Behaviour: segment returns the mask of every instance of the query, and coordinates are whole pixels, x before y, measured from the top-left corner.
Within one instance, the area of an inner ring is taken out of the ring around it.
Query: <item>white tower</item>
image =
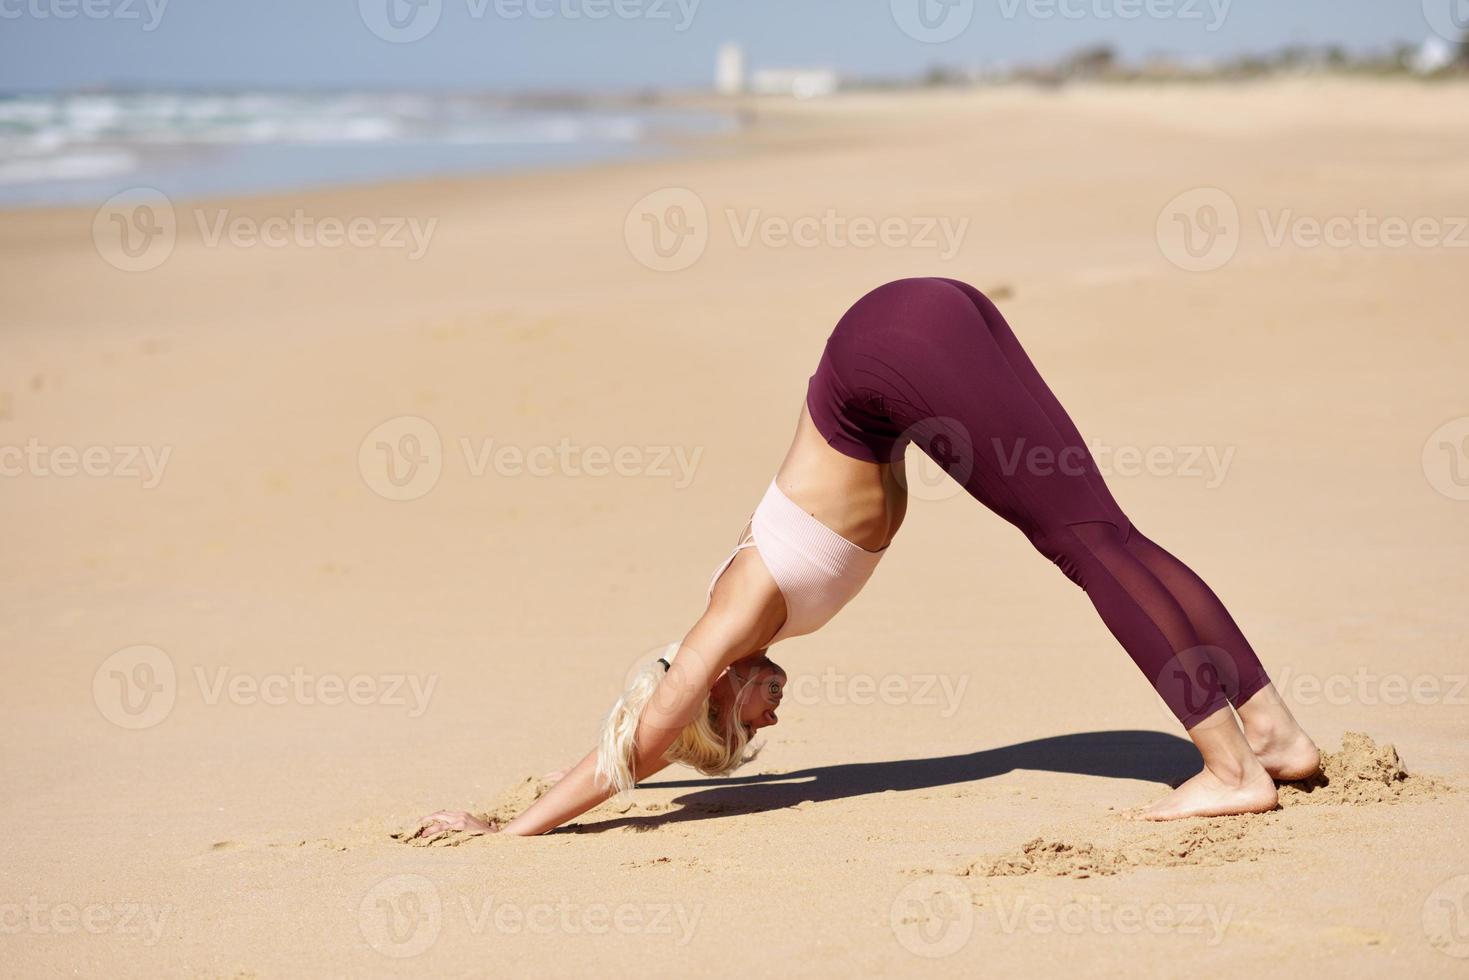
[[[722,95],[736,95],[745,91],[745,56],[742,47],[738,43],[728,42],[719,47],[716,62],[716,91]]]

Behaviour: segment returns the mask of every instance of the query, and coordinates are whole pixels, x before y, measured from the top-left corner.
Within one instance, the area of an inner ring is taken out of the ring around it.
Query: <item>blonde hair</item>
[[[706,775],[725,775],[756,757],[759,748],[750,748],[748,734],[739,719],[739,710],[754,684],[753,675],[737,692],[734,704],[721,727],[710,697],[706,694],[693,721],[682,729],[664,755],[665,760],[691,767]],[[636,780],[633,768],[636,734],[641,714],[667,672],[663,664],[655,660],[639,671],[606,717],[600,735],[595,772],[597,780],[618,798],[633,790]],[[664,656],[670,660],[678,645],[672,644]]]

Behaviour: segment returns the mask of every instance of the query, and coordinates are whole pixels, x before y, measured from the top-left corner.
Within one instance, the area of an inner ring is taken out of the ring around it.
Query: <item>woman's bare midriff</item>
[[[907,497],[901,456],[894,464],[868,462],[845,455],[828,444],[810,418],[803,399],[795,436],[775,478],[779,489],[812,516],[858,546],[873,551],[886,547],[896,534],[905,516]]]

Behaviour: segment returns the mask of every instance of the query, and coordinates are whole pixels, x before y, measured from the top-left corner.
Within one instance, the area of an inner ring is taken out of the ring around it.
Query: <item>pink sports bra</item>
[[[860,547],[825,525],[785,495],[773,479],[750,519],[750,531],[713,573],[708,590],[710,596],[720,576],[743,548],[754,546],[783,595],[787,609],[786,621],[770,642],[810,633],[826,623],[863,588],[888,546],[873,552]]]

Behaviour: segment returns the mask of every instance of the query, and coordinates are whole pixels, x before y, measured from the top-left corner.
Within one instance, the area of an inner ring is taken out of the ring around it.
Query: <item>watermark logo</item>
[[[1238,206],[1231,196],[1219,188],[1205,187],[1187,191],[1172,199],[1160,212],[1156,225],[1156,239],[1165,258],[1179,268],[1192,272],[1207,272],[1217,270],[1232,260],[1238,250],[1241,238],[1241,220]]]
[[[1469,500],[1469,415],[1446,422],[1432,433],[1424,445],[1422,455],[1422,467],[1429,484],[1440,494],[1450,499],[1462,501]]]
[[[1195,445],[1111,446],[1097,440],[1088,440],[1086,446],[1070,445],[1057,449],[1049,445],[1035,445],[1022,438],[1009,442],[993,437],[991,443],[1001,473],[1008,477],[1021,473],[1041,478],[1102,476],[1108,479],[1116,477],[1128,478],[1142,476],[1202,479],[1207,490],[1223,485],[1237,448]]]
[[[395,707],[406,709],[407,718],[418,719],[427,711],[439,676],[398,673],[341,675],[332,673],[314,674],[299,666],[288,673],[271,673],[256,675],[234,672],[228,667],[215,668],[212,678],[203,666],[194,666],[193,673],[204,703],[212,707],[224,701],[239,706],[265,705],[275,707],[288,705],[336,707],[342,705]]]
[[[1469,248],[1469,217],[1459,216],[1432,217],[1428,216],[1375,215],[1363,207],[1351,215],[1340,214],[1323,217],[1298,214],[1288,207],[1273,215],[1266,209],[1259,209],[1257,214],[1266,244],[1271,248],[1282,248],[1288,244],[1299,249],[1327,248],[1402,249]]]
[[[397,673],[340,675],[311,673],[299,666],[290,671],[247,675],[222,665],[211,670],[195,664],[191,672],[200,702],[211,707],[226,703],[238,706],[381,707],[402,709],[411,720],[422,717],[428,709],[439,679],[435,674],[424,675]],[[138,644],[115,652],[100,665],[93,677],[93,700],[104,717],[120,727],[136,731],[158,725],[172,712],[182,687],[173,659],[159,647]]]
[[[1397,673],[1378,674],[1362,666],[1351,673],[1339,672],[1325,675],[1306,672],[1298,673],[1287,667],[1275,673],[1274,685],[1284,698],[1294,705],[1307,706],[1321,704],[1337,706],[1358,705],[1370,707],[1411,704],[1423,706],[1469,706],[1469,674],[1425,674],[1409,675]]]
[[[461,896],[460,902],[470,933],[479,936],[490,930],[505,935],[605,935],[612,933],[653,937],[671,937],[675,946],[684,947],[693,939],[704,906],[664,903],[600,903],[578,904],[563,895],[554,901],[522,902],[499,901],[487,895],[476,904],[467,896]]]
[[[170,0],[0,0],[0,20],[16,20],[26,17],[40,21],[51,20],[70,21],[80,17],[95,21],[111,20],[122,22],[138,22],[143,32],[153,32],[160,24]]]
[[[661,189],[644,196],[629,211],[624,222],[624,238],[630,252],[639,263],[654,271],[673,272],[685,270],[695,264],[702,256],[708,244],[710,228],[707,210],[701,197],[687,188],[674,187]]]
[[[1259,226],[1260,237],[1267,248],[1392,250],[1469,249],[1469,215],[1406,215],[1376,214],[1363,207],[1352,213],[1317,215],[1299,213],[1293,208],[1256,208],[1251,221]],[[1156,238],[1165,257],[1176,266],[1190,272],[1211,272],[1224,266],[1236,256],[1246,224],[1235,200],[1219,188],[1197,188],[1179,195],[1159,213]]]
[[[950,261],[958,255],[970,224],[970,219],[934,215],[914,216],[845,214],[832,207],[818,213],[789,217],[766,213],[761,207],[744,210],[726,209],[724,213],[736,247],[743,249],[756,244],[771,250],[788,248],[811,249],[868,249],[880,246],[889,249],[909,249],[935,252],[938,261]]]
[[[924,958],[937,959],[951,955],[966,945],[973,932],[975,916],[969,889],[963,879],[947,875],[927,875],[902,888],[890,908],[890,923],[899,944],[910,953]]]
[[[1008,935],[1024,931],[1033,935],[1137,935],[1141,934],[1203,937],[1205,947],[1217,947],[1223,942],[1234,915],[1233,905],[1219,906],[1212,903],[1141,904],[1109,902],[1097,896],[1082,896],[1054,905],[1022,895],[1011,901],[1000,895],[995,902],[995,918],[1001,932]]]
[[[150,645],[136,645],[119,650],[105,659],[93,676],[93,701],[105,719],[124,729],[139,730],[156,726],[168,716],[174,705],[178,690],[177,677],[173,661],[162,649]]]
[[[1001,15],[1007,20],[1014,20],[1023,9],[1029,20],[1043,22],[1058,20],[1134,21],[1145,19],[1203,23],[1205,32],[1214,33],[1224,26],[1233,0],[999,0]]]
[[[184,212],[184,220],[191,219],[205,248],[332,249],[374,249],[402,252],[410,262],[426,256],[439,219],[384,215],[314,215],[299,207],[289,213],[263,216],[234,214],[228,208],[194,208]],[[130,272],[150,271],[162,265],[172,254],[178,238],[180,215],[166,195],[152,188],[137,188],[115,195],[98,210],[93,220],[93,239],[99,255],[113,267]]]
[[[894,464],[910,442],[922,451],[916,466],[904,465],[898,472],[899,480],[912,498],[927,501],[941,501],[952,497],[963,490],[973,471],[975,463],[975,451],[967,427],[957,419],[937,416],[923,419],[906,428],[894,445]]]
[[[234,248],[367,249],[401,250],[409,261],[416,261],[426,255],[438,224],[438,218],[423,220],[416,217],[355,215],[350,217],[312,215],[302,208],[296,208],[288,215],[274,215],[261,218],[244,215],[232,215],[228,209],[195,209],[192,213],[204,245],[213,249],[225,243]]]
[[[1181,721],[1188,727],[1207,717],[1204,709],[1226,706],[1223,699],[1234,703],[1239,690],[1238,672],[1233,658],[1224,648],[1205,644],[1180,651],[1170,658],[1154,679],[1154,687],[1169,712],[1169,719]]]
[[[572,478],[634,477],[671,478],[676,489],[685,489],[693,480],[704,448],[657,444],[608,446],[575,444],[565,436],[554,445],[542,444],[526,447],[485,438],[476,441],[467,436],[460,436],[457,443],[469,475],[479,479],[491,472],[502,478],[562,476]]]
[[[42,444],[36,437],[30,437],[24,445],[0,445],[0,477],[69,478],[80,476],[99,478],[139,480],[143,489],[150,490],[160,485],[173,450],[172,446],[124,445],[53,446]]]
[[[382,880],[365,893],[358,906],[358,923],[362,936],[374,950],[390,958],[401,959],[417,956],[431,948],[438,939],[443,923],[442,899],[436,884],[421,875],[401,874]]]
[[[133,188],[108,198],[95,214],[92,227],[92,238],[99,255],[111,266],[125,272],[140,272],[152,270],[163,264],[173,252],[177,237],[177,217],[171,201],[165,194],[155,188]]]
[[[940,261],[951,261],[961,252],[971,219],[946,215],[867,214],[846,212],[834,207],[793,215],[773,213],[761,207],[725,208],[720,216],[733,246],[738,249],[871,249],[912,250],[932,253]],[[712,220],[703,198],[687,188],[676,187],[657,190],[640,199],[625,217],[624,236],[631,255],[645,267],[662,272],[683,271],[697,262],[706,251],[718,220]]]
[[[129,901],[79,904],[71,902],[49,903],[32,894],[25,902],[0,902],[0,935],[73,935],[81,933],[91,936],[138,937],[142,946],[153,947],[161,940],[167,919],[174,909]]]
[[[410,43],[423,39],[436,28],[442,14],[443,0],[358,0],[359,13],[363,22],[372,33],[381,39],[393,43]]]
[[[1469,33],[1469,0],[1421,0],[1426,22],[1433,31],[1451,42],[1460,43]]]
[[[672,641],[646,650],[628,663],[622,673],[616,677],[617,686],[614,694],[618,697],[622,696],[631,686],[633,682],[644,670],[656,664],[660,673],[664,672],[662,665],[655,662],[661,657],[671,663],[680,648],[680,642]]]
[[[555,444],[516,445],[491,438],[462,435],[453,442],[466,475],[477,480],[489,476],[501,478],[641,478],[670,480],[675,489],[684,489],[693,483],[704,448],[667,444],[581,445],[564,436]],[[457,455],[446,452],[438,429],[430,421],[413,415],[388,420],[372,430],[358,447],[358,470],[369,489],[388,500],[404,501],[422,498],[436,486],[448,461]]]
[[[1462,959],[1469,958],[1469,874],[1461,874],[1443,882],[1429,894],[1422,907],[1422,925],[1431,947],[1451,957]]]
[[[820,674],[799,674],[789,679],[784,698],[785,702],[805,706],[821,705],[907,707],[937,708],[940,717],[950,718],[959,710],[970,679],[968,674],[953,675],[928,673],[875,675],[859,673],[849,674],[828,667]]]
[[[938,44],[955,39],[966,31],[973,19],[975,8],[975,0],[890,0],[890,7],[893,20],[904,34],[922,43]]]
[[[400,416],[383,422],[366,435],[359,447],[358,466],[364,482],[377,495],[392,501],[408,501],[423,497],[435,487],[441,475],[443,466],[443,446],[438,430],[428,420],[415,416]]]

